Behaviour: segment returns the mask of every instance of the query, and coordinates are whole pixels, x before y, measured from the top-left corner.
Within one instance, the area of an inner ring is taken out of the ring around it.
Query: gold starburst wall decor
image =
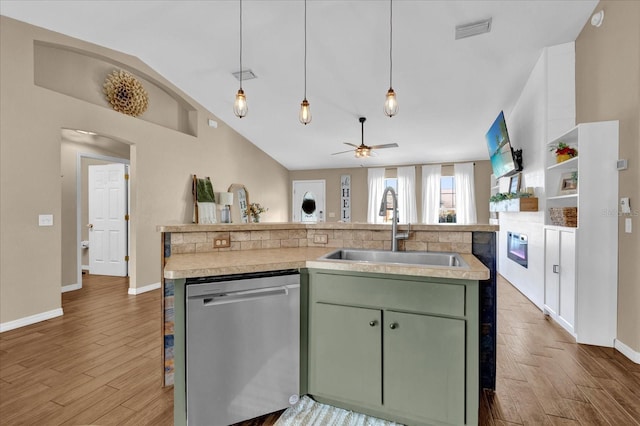
[[[122,70],[114,70],[107,77],[103,86],[107,101],[112,105],[113,109],[119,112],[136,117],[144,113],[148,106],[148,94],[142,85],[134,76],[127,72]]]

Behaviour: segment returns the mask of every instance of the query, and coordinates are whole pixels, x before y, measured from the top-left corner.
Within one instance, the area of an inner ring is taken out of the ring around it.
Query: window
[[[383,223],[392,223],[393,211],[393,197],[390,191],[387,195],[386,203],[387,207],[385,214],[383,218]],[[397,194],[398,188],[397,178],[384,178],[384,188],[391,186]]]
[[[440,193],[440,199],[439,222],[442,223],[456,223],[455,186],[455,178],[452,176],[441,176]]]

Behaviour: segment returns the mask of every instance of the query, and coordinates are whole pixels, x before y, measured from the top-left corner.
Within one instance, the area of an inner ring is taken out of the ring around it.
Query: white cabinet
[[[576,337],[577,342],[602,346],[612,347],[616,336],[617,324],[618,176],[616,165],[618,157],[618,121],[581,124],[550,142],[549,147],[563,142],[579,151],[576,158],[557,164],[554,152],[547,152],[545,177],[545,311]],[[577,224],[575,218],[567,222],[577,226],[558,226],[551,221],[550,208],[577,208]]]
[[[575,322],[576,288],[576,261],[575,231],[558,228],[546,228],[545,233],[545,283],[544,306],[545,313],[551,316],[570,333],[575,336],[574,326]]]

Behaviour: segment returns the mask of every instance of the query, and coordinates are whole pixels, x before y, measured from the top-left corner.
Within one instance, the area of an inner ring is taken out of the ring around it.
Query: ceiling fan
[[[364,145],[364,122],[366,121],[366,117],[359,117],[359,121],[361,124],[361,145],[356,145],[348,142],[344,142],[344,144],[351,146],[355,148],[355,158],[365,158],[370,156],[373,154],[373,150],[379,149],[390,148],[394,148],[400,146],[396,143],[392,143],[379,145],[370,146]],[[344,154],[342,153],[354,152],[354,150],[348,150],[346,151],[337,152],[330,155]]]

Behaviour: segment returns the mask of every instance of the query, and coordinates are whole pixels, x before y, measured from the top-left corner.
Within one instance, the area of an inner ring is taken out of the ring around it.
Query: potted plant
[[[259,223],[260,221],[260,215],[265,212],[268,211],[268,208],[263,207],[258,203],[251,203],[249,206],[249,211],[253,218],[253,222],[255,223]]]
[[[552,145],[550,148],[550,151],[555,152],[556,158],[557,163],[561,163],[577,156],[578,152],[576,148],[571,147],[564,142],[560,142],[556,145]]]

